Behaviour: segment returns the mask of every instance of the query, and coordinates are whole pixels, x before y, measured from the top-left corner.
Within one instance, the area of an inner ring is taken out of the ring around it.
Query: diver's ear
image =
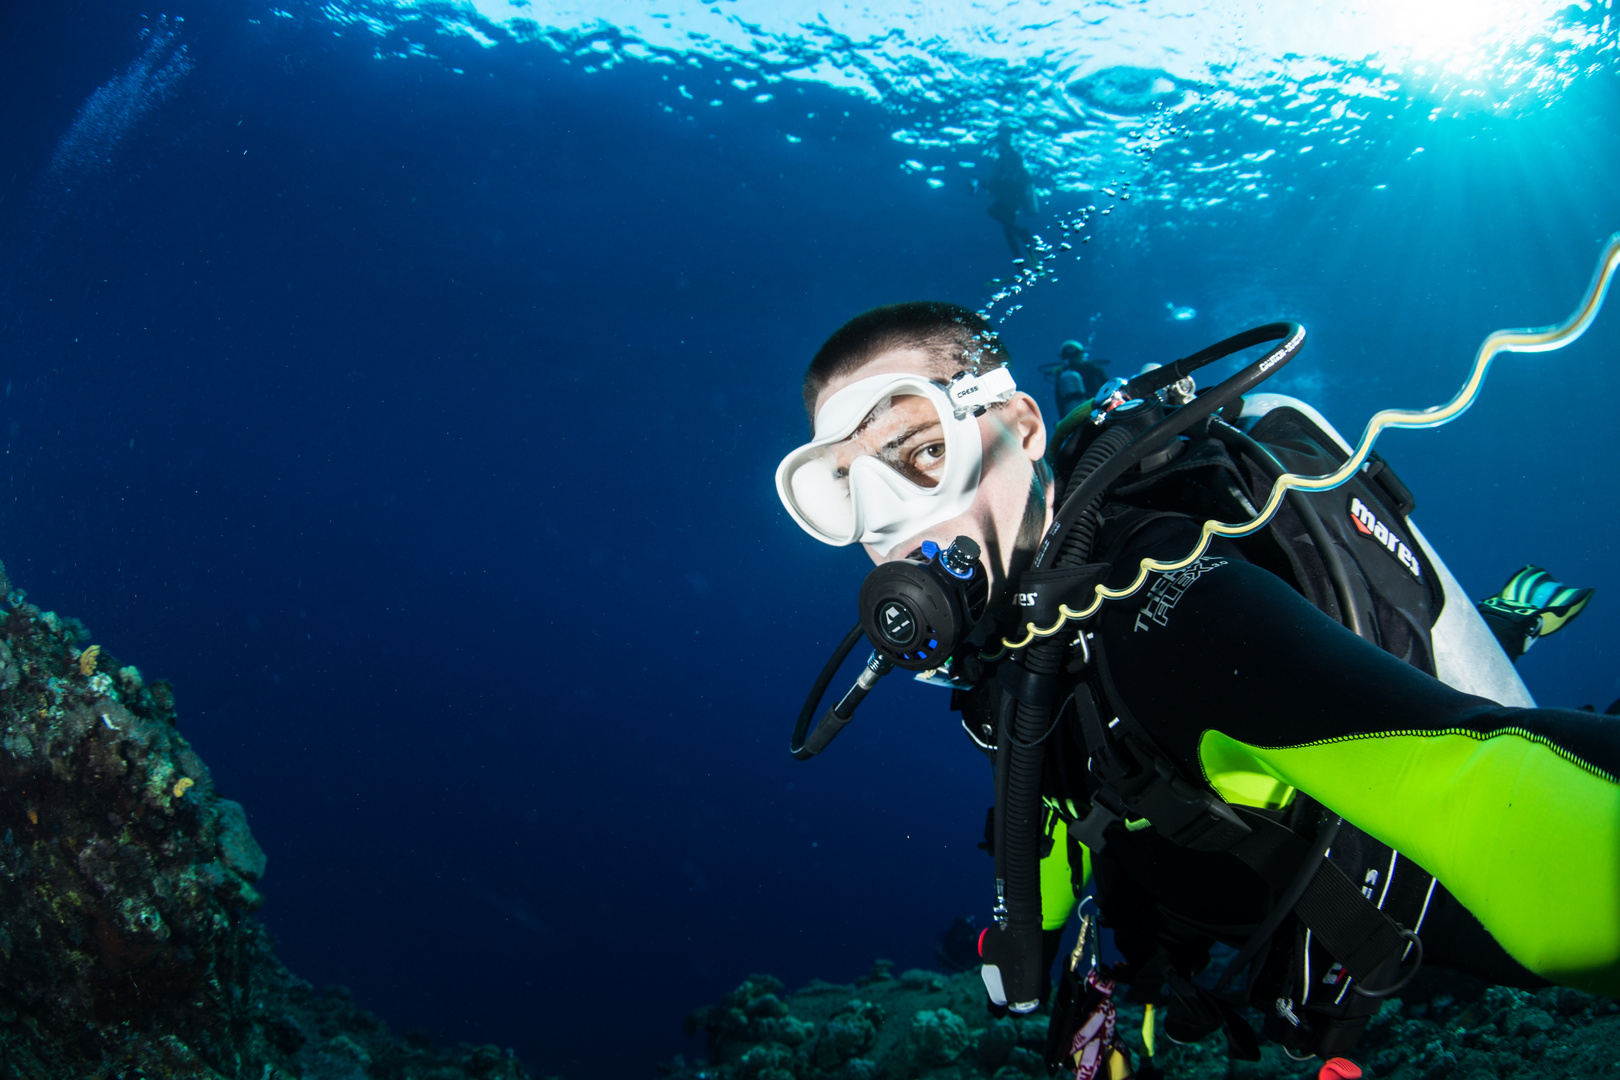
[[[1019,391],[1005,404],[1004,413],[1007,424],[1016,438],[1023,454],[1031,461],[1040,461],[1045,454],[1047,446],[1047,434],[1039,406],[1029,394]]]

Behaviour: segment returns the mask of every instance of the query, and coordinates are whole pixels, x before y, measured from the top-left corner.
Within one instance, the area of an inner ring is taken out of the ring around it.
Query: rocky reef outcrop
[[[164,1078],[180,1080],[310,1080],[520,1078],[526,1075],[515,1060],[495,1046],[442,1049],[394,1035],[339,988],[318,992],[281,966],[257,917],[266,857],[252,836],[243,808],[217,793],[207,768],[177,728],[173,689],[112,658],[77,621],[31,606],[0,570],[0,1078]]]
[[[694,1063],[676,1059],[663,1070],[673,1080],[1043,1080],[1047,1014],[993,1019],[985,1009],[983,984],[975,972],[948,976],[918,969],[895,976],[882,960],[853,986],[814,982],[791,995],[771,976],[753,976],[715,1005],[695,1011],[687,1020],[688,1034],[705,1033],[710,1057]],[[1620,1069],[1620,1003],[1567,989],[1551,988],[1534,992],[1484,985],[1434,972],[1417,979],[1404,999],[1386,1000],[1352,1056],[1368,1077],[1400,1080],[1526,1080],[1534,1078],[1613,1078]],[[1245,1080],[1315,1078],[1320,1062],[1293,1062],[1277,1046],[1266,1046],[1260,1062],[1229,1061],[1223,1035],[1190,1046],[1172,1044],[1160,1034],[1152,1062],[1170,1080],[1217,1077]],[[1142,1007],[1123,1004],[1118,1022],[1139,1063],[1145,1061]]]

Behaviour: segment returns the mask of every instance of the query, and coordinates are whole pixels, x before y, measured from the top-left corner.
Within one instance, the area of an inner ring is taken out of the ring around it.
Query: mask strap
[[[980,416],[992,405],[1009,401],[1018,388],[1010,370],[1004,365],[978,376],[965,370],[952,377],[944,388],[957,421],[966,419],[969,415]]]

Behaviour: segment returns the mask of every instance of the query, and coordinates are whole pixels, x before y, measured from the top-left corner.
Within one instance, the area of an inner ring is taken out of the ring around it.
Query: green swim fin
[[[1559,631],[1581,613],[1592,597],[1594,589],[1567,586],[1557,581],[1543,568],[1528,564],[1512,575],[1499,593],[1480,601],[1479,610],[1512,660],[1516,660],[1540,638]]]

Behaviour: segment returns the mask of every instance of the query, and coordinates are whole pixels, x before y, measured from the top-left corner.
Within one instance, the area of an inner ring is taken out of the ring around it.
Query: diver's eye
[[[933,441],[924,444],[911,451],[906,460],[908,471],[927,477],[935,473],[941,468],[945,455],[945,446],[943,441]]]
[[[913,482],[925,487],[932,487],[936,485],[944,467],[945,445],[942,440],[933,440],[922,444],[909,452],[901,459],[903,463],[901,470]]]

